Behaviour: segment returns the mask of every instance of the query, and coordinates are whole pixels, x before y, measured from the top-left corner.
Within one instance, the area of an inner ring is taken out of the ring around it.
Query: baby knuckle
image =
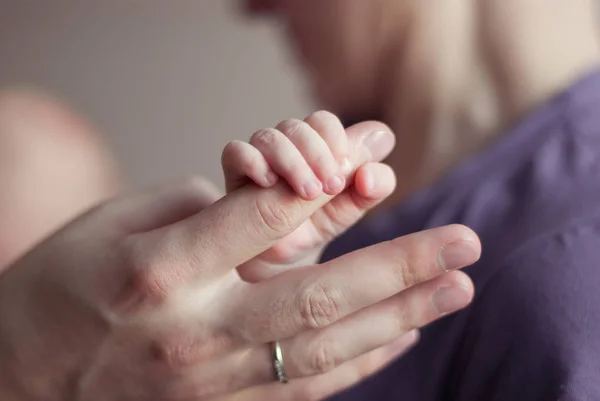
[[[321,284],[307,288],[300,297],[300,316],[303,322],[303,326],[309,329],[319,329],[327,326],[339,319],[340,315],[340,304],[341,302],[339,292],[334,287]]]
[[[162,335],[156,338],[151,341],[149,350],[151,360],[173,371],[195,365],[202,361],[214,358],[214,357],[230,350],[233,346],[234,340],[229,333],[217,330],[202,330],[200,334],[194,334],[188,333],[184,330],[178,330],[178,331]]]
[[[333,168],[337,167],[335,161],[332,159],[331,152],[328,148],[324,148],[326,149],[319,150],[318,153],[315,153],[310,160],[313,164],[327,170],[328,172]]]
[[[303,121],[299,120],[292,119],[284,121],[280,124],[281,132],[289,138],[292,139],[299,136],[306,134],[310,128],[308,124]]]
[[[255,145],[257,147],[271,147],[276,144],[281,133],[277,130],[273,128],[265,128],[267,129],[262,129],[256,132],[251,138],[250,143]]]
[[[236,157],[241,152],[243,145],[241,141],[234,140],[226,144],[226,145],[223,150],[222,155],[222,161],[226,161],[230,158],[232,157]]]
[[[339,122],[339,120],[336,115],[326,110],[321,110],[314,112],[308,117],[311,119],[319,121],[324,121]]]
[[[259,155],[248,155],[244,158],[241,161],[241,165],[242,171],[246,172],[248,174],[256,174],[258,173],[260,168],[260,164]]]

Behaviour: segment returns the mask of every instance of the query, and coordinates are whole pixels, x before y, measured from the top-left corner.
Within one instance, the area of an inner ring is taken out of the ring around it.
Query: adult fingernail
[[[439,288],[433,296],[433,304],[439,315],[445,315],[459,310],[467,306],[471,300],[471,294],[469,290],[459,285],[452,286]]]
[[[388,155],[391,150],[393,149],[395,141],[394,135],[390,132],[386,131],[375,131],[366,137],[363,143],[369,150],[371,154],[371,160],[381,160]]]
[[[307,181],[300,189],[300,193],[303,198],[308,199],[313,199],[317,197],[320,193],[322,189],[321,184],[317,182],[313,181]]]
[[[443,246],[439,253],[439,263],[443,270],[449,271],[459,269],[474,263],[478,258],[479,254],[477,249],[472,242],[466,241],[454,241]]]
[[[343,177],[339,176],[334,176],[327,180],[325,184],[325,190],[330,193],[338,193],[343,189],[345,184],[345,180]]]

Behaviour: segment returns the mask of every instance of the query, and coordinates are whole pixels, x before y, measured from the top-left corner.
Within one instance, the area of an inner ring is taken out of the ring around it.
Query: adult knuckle
[[[161,365],[171,370],[176,370],[192,364],[197,361],[190,343],[183,342],[179,340],[171,338],[161,338],[151,342],[149,351],[152,361]]]
[[[167,291],[163,282],[160,278],[159,272],[162,268],[162,264],[157,256],[154,253],[144,258],[140,258],[134,265],[134,268],[131,276],[134,284],[134,289],[137,291],[149,301],[159,302],[164,300]]]
[[[416,253],[414,248],[406,249],[406,243],[402,238],[391,241],[388,245],[392,246],[391,247],[390,261],[398,279],[398,287],[402,289],[409,287],[419,282],[419,270],[420,261]]]
[[[308,375],[322,374],[332,371],[338,364],[338,359],[336,356],[334,349],[334,345],[325,341],[319,341],[308,354],[307,367],[308,371],[303,373]]]
[[[302,292],[300,296],[300,316],[303,322],[303,326],[309,329],[316,329],[326,327],[340,318],[340,310],[341,298],[337,289],[331,285],[317,284],[309,287]]]
[[[163,271],[165,267],[161,257],[157,251],[149,251],[145,248],[141,248],[131,242],[125,247],[124,256],[126,267],[126,277],[122,288],[117,294],[117,298],[113,305],[116,312],[128,314],[136,312],[148,306],[157,306],[163,303],[167,297],[168,289],[167,283],[164,279]]]
[[[261,227],[265,227],[278,235],[286,235],[292,232],[296,227],[295,208],[293,205],[283,204],[270,200],[256,200],[255,206]]]
[[[390,313],[390,317],[396,326],[397,332],[405,333],[409,331],[418,327],[418,325],[415,320],[416,316],[415,312],[410,305],[405,302],[401,302],[396,304],[391,308]]]

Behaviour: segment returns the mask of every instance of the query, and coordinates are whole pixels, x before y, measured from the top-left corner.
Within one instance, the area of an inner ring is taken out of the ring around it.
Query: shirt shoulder
[[[596,379],[600,371],[600,322],[600,269],[598,265],[600,258],[600,218],[596,217],[587,221],[576,222],[558,231],[538,237],[508,256],[492,279],[479,289],[476,300],[465,315],[463,336],[454,363],[455,373],[451,384],[457,400],[551,399],[560,400],[600,399],[600,382]]]
[[[449,319],[448,323],[458,333],[453,343],[457,350],[449,360],[445,377],[446,389],[460,401],[522,399],[578,400],[600,398],[600,335],[600,267],[600,76],[596,74],[578,84],[508,135],[516,135],[501,146],[500,153],[489,153],[494,164],[482,172],[451,210],[441,204],[437,213],[472,227],[481,237],[484,253],[480,262],[465,270],[475,281],[477,294],[472,306],[468,310]],[[517,142],[522,148],[512,147]]]

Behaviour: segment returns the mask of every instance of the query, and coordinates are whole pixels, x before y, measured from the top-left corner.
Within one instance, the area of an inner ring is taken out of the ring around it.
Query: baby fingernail
[[[468,305],[471,300],[471,293],[465,288],[458,285],[439,288],[433,296],[433,303],[435,308],[440,315],[443,315],[451,313],[461,309]]]
[[[313,181],[307,181],[300,189],[300,193],[303,198],[309,199],[313,199],[317,197],[320,193],[322,189],[320,183]]]
[[[277,182],[278,178],[278,177],[274,172],[270,171],[266,174],[265,178],[267,185],[272,186],[270,185],[274,185]]]
[[[340,192],[343,188],[345,184],[345,180],[343,177],[339,176],[334,176],[327,180],[325,184],[325,188],[328,192],[332,193],[336,193]]]
[[[443,270],[449,271],[465,267],[475,262],[479,256],[478,251],[474,245],[474,244],[468,241],[454,241],[443,246],[439,253],[439,263]]]

